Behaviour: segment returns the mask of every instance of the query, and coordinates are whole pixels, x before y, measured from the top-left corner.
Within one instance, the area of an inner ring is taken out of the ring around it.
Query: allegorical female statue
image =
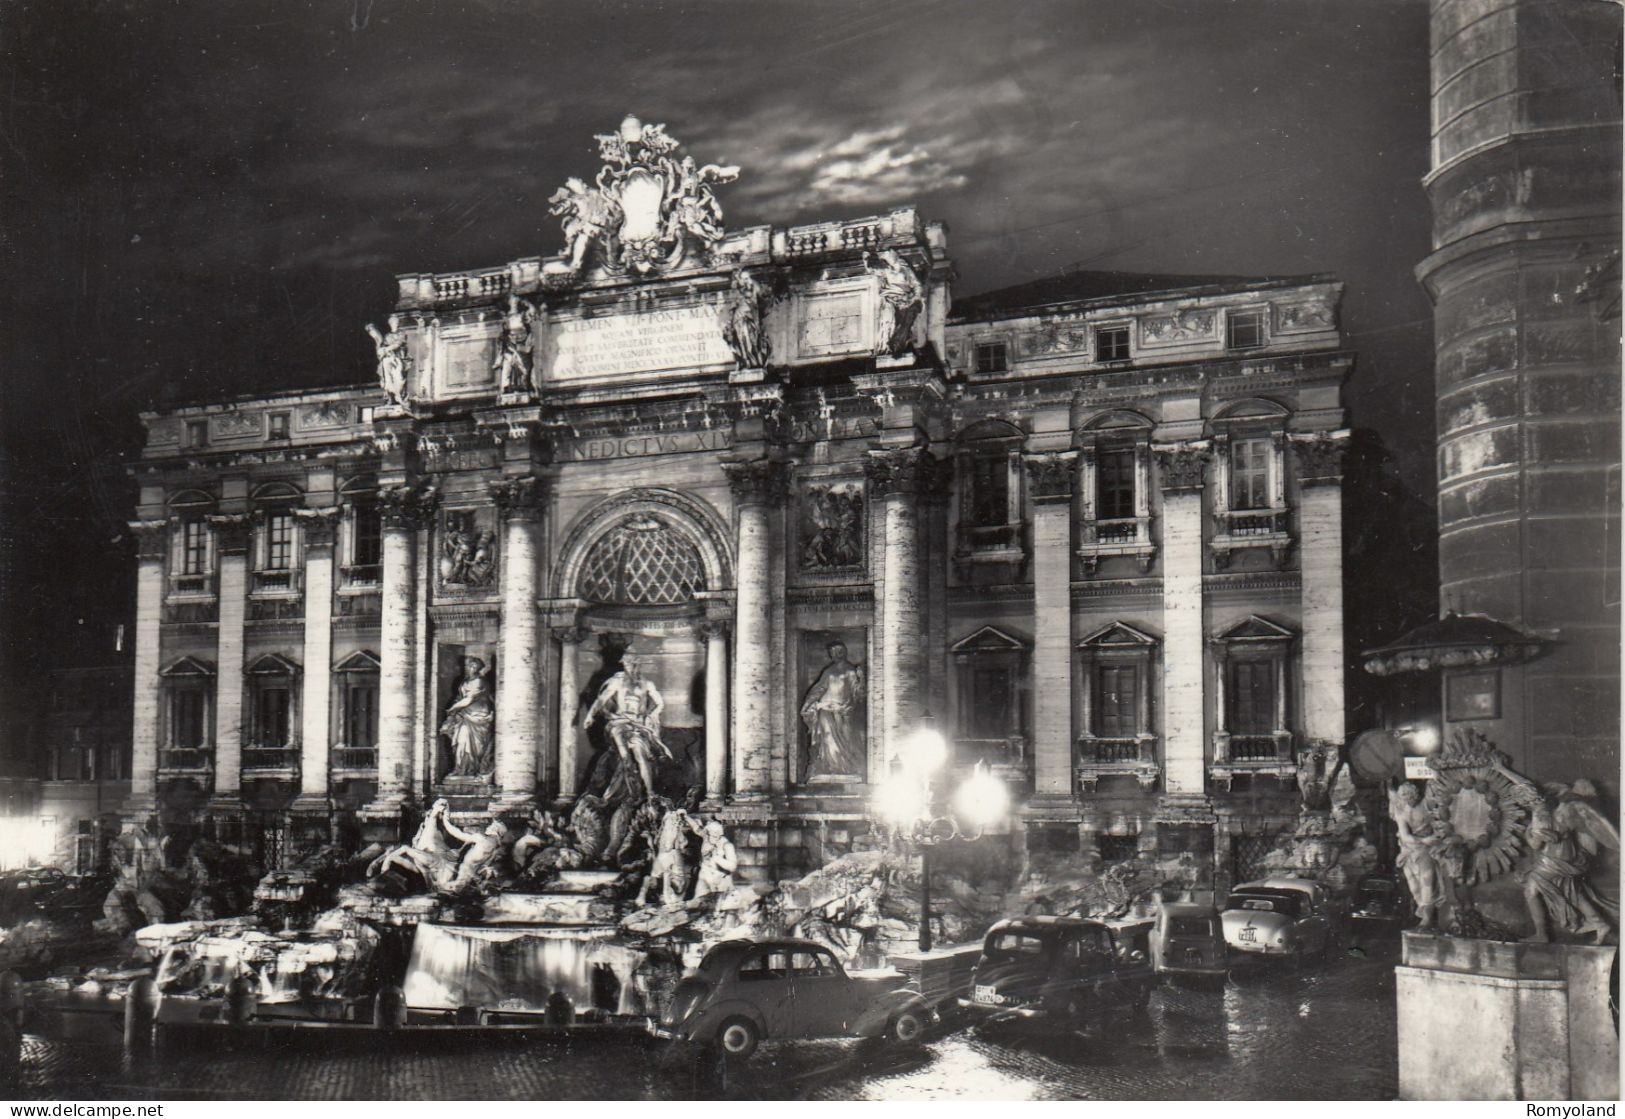
[[[1422,930],[1434,929],[1438,918],[1438,910],[1447,900],[1447,882],[1436,852],[1438,842],[1429,813],[1421,804],[1421,793],[1413,783],[1405,782],[1390,794],[1390,813],[1396,826],[1399,849],[1396,864],[1405,877]]]
[[[864,772],[866,746],[863,725],[865,683],[863,669],[849,662],[844,642],[830,641],[826,647],[829,660],[802,700],[800,715],[809,732],[811,747],[806,778],[829,777],[860,778]]]
[[[387,333],[381,331],[370,322],[365,328],[374,341],[377,361],[377,374],[380,385],[389,397],[392,404],[402,407],[406,406],[408,368],[410,359],[405,335],[391,326]]]
[[[458,686],[457,698],[448,706],[439,734],[449,737],[454,763],[449,775],[459,777],[487,776],[494,770],[494,707],[487,679],[488,670],[483,661],[475,657],[464,657],[464,675]]]

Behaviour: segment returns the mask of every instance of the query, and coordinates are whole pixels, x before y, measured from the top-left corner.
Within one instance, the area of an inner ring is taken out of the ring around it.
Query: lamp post
[[[892,761],[890,771],[876,791],[874,808],[889,823],[891,832],[917,846],[921,859],[920,911],[918,945],[921,952],[931,951],[931,851],[939,844],[957,839],[972,841],[980,839],[987,829],[1008,813],[1009,797],[1004,783],[987,770],[985,763],[978,760],[972,774],[954,792],[947,812],[937,813],[936,776],[948,760],[948,744],[926,713],[918,730],[902,742]]]

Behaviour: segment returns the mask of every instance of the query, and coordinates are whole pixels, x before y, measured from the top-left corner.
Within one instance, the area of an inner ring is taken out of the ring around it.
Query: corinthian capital
[[[418,486],[411,483],[381,487],[378,492],[380,515],[385,527],[396,529],[415,529],[427,524],[432,516],[438,495],[434,486]]]
[[[304,543],[307,548],[332,547],[335,541],[337,523],[341,508],[337,505],[317,508],[295,508],[294,513],[299,520],[303,529]]]
[[[1193,442],[1155,445],[1153,449],[1156,454],[1161,488],[1167,493],[1200,492],[1205,485],[1209,447],[1206,442]]]
[[[231,514],[211,514],[206,518],[217,534],[220,555],[241,555],[247,552],[250,531],[254,517],[248,513],[233,513]]]
[[[509,520],[535,520],[541,517],[545,492],[540,478],[533,475],[522,475],[490,482],[488,488],[502,515]]]
[[[931,490],[941,468],[937,460],[922,446],[885,450],[869,450],[865,468],[868,481],[882,495],[905,494],[911,496],[918,496]]]
[[[1334,485],[1342,480],[1344,454],[1347,448],[1348,432],[1343,430],[1309,435],[1293,435],[1289,437],[1296,460],[1298,481],[1302,485]]]
[[[1073,490],[1074,476],[1078,459],[1077,451],[1065,451],[1023,456],[1027,472],[1030,495],[1035,504],[1061,503],[1070,500]]]
[[[722,467],[736,501],[740,505],[765,504],[784,504],[788,497],[788,469],[785,463],[765,458],[746,462],[723,463]]]
[[[154,520],[133,520],[126,523],[136,539],[138,560],[163,559],[166,540],[166,531],[170,523],[162,518]]]

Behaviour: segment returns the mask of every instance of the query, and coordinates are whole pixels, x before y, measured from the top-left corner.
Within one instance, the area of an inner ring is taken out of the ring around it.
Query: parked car
[[[1394,875],[1372,874],[1362,879],[1356,887],[1350,916],[1351,930],[1355,935],[1369,938],[1395,935],[1404,925],[1410,913],[1410,908],[1402,888]]]
[[[679,982],[670,1005],[655,1032],[660,1036],[718,1046],[729,1057],[747,1058],[763,1039],[851,1037],[885,1037],[902,1044],[918,1043],[933,1014],[918,993],[903,987],[903,977],[894,971],[848,972],[826,946],[806,939],[730,940],[714,946]]]
[[[1229,949],[1253,956],[1289,958],[1300,964],[1304,956],[1314,954],[1324,957],[1331,949],[1334,937],[1333,917],[1325,889],[1319,884],[1307,879],[1282,877],[1264,879],[1235,886],[1226,901],[1221,916],[1225,941]]]
[[[1159,909],[1151,936],[1152,959],[1157,973],[1177,976],[1222,977],[1228,972],[1227,952],[1219,911],[1210,905],[1174,903],[1164,905]]]
[[[1003,920],[990,928],[971,978],[971,998],[960,1000],[960,1006],[978,1013],[1064,1014],[1076,1022],[1119,1007],[1144,1008],[1156,979],[1149,951],[1150,921],[1107,922],[1098,920],[1049,916],[1035,916]]]

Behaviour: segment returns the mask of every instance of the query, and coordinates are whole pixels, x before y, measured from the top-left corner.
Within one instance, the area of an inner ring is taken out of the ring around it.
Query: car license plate
[[[1238,934],[1239,940],[1250,943],[1256,941],[1256,929],[1250,926],[1241,929]]]
[[[984,1004],[997,1005],[1002,1001],[995,987],[986,985],[976,985],[973,992],[973,1001]]]

